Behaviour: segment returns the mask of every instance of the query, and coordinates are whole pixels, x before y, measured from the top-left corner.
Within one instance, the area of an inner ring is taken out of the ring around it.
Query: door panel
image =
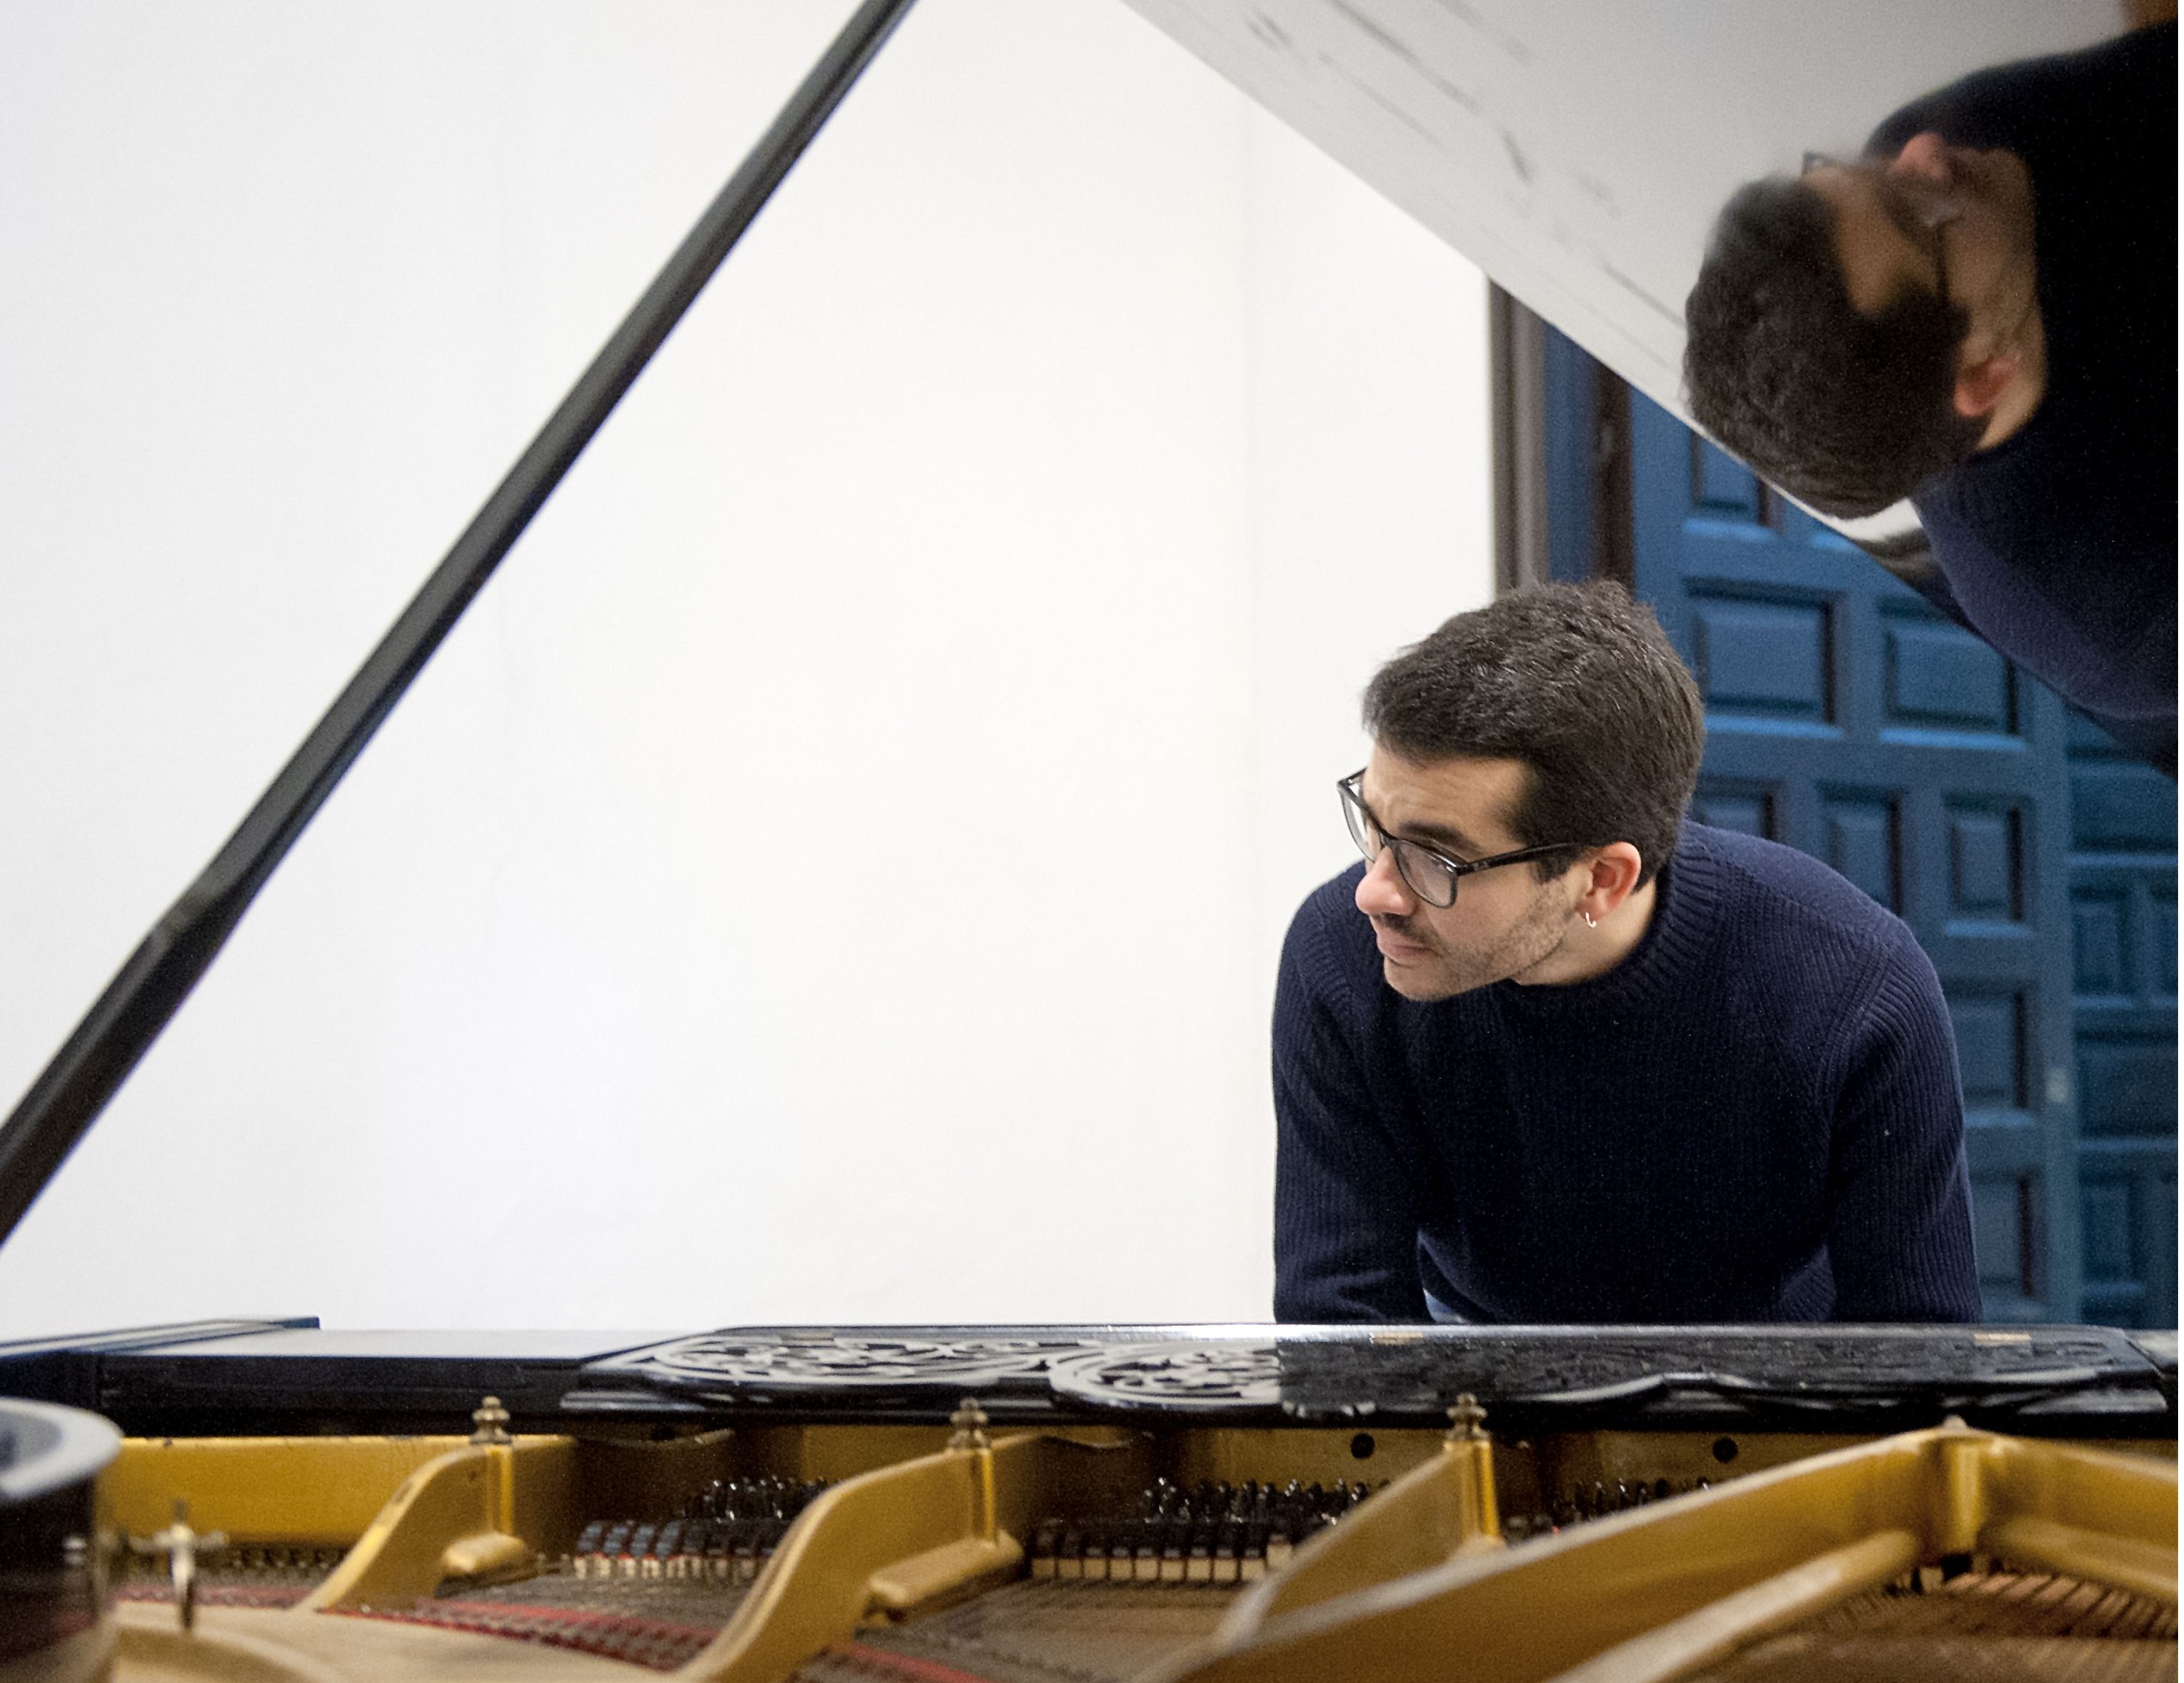
[[[2166,778],[2127,757],[2091,723],[2073,716],[2068,738],[2073,819],[2070,867],[2082,1206],[2086,1242],[2085,1313],[2089,1319],[2130,1326],[2168,1327],[2176,1325],[2176,1151],[2177,1083],[2176,788]]]
[[[1776,838],[1815,853],[1908,922],[1944,979],[1966,1094],[1975,1237],[1987,1314],[1997,1318],[2077,1317],[2127,1325],[2174,1327],[2177,1318],[2176,794],[2175,783],[2142,764],[1876,565],[1545,329],[1552,577],[1623,577],[1651,602],[1697,675],[1707,702],[1710,742],[1693,812],[1701,822]]]
[[[1635,395],[1630,418],[1631,547],[1635,581],[1694,669],[1707,709],[1708,742],[1695,811],[1702,821],[1765,835],[1819,856],[1908,923],[1940,973],[1956,1034],[1964,1087],[1975,1237],[1986,1314],[1996,1319],[2075,1319],[2080,1308],[2079,1176],[2072,1091],[2071,885],[2064,712],[2055,699],[1829,529],[1779,499],[1745,469]],[[2127,1146],[2109,1159],[2101,1195],[2136,1209],[2156,1197]],[[2126,1085],[2156,1079],[2136,1050],[2114,1064]]]

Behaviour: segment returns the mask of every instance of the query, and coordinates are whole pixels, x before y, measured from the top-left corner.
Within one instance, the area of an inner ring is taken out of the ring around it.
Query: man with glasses
[[[1283,954],[1274,1016],[1276,1318],[1285,1320],[1610,1322],[1976,1319],[1961,1103],[1950,1026],[1934,969],[1903,924],[1820,863],[1779,844],[1684,823],[1704,736],[1696,688],[1651,614],[1613,585],[1527,591],[1452,619],[1381,669],[1365,694],[1371,759],[1339,786],[1343,810],[1364,860],[1312,894],[1293,922]]]
[[[1989,69],[1914,103],[1881,124],[1857,161],[1809,158],[1802,175],[1749,184],[1723,210],[1686,311],[1685,375],[1694,419],[1762,474],[1824,514],[1865,516],[1908,496],[1918,510],[1940,577],[1921,586],[1941,608],[2099,720],[2135,752],[2175,775],[2176,675],[2176,33],[2173,20],[2081,53]]]

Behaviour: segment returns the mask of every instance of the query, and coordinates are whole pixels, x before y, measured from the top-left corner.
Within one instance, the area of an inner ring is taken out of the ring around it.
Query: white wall
[[[1276,943],[1297,897],[1346,858],[1329,784],[1362,757],[1353,702],[1377,660],[1490,589],[1483,286],[1477,274],[1112,0],[924,0],[300,844],[190,1003],[0,1256],[0,1334],[227,1314],[317,1313],[332,1325],[688,1327],[770,1319],[1258,1317],[1267,1312],[1271,1157],[1264,1043]],[[224,837],[847,13],[795,0],[281,5],[20,0],[0,11],[0,1097],[11,1104],[131,947]]]

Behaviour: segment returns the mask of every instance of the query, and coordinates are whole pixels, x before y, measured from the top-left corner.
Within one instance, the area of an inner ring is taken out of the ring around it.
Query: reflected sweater
[[[1931,130],[1953,144],[2008,149],[2024,160],[2033,186],[2037,303],[2048,345],[2047,387],[2039,407],[2020,430],[1915,491],[1912,499],[1962,618],[1988,642],[2087,711],[2131,749],[2173,777],[2176,769],[2177,613],[2176,27],[2170,22],[2085,51],[1985,69],[1897,112],[1868,141],[1869,153],[1892,157],[1912,136]]]
[[[1634,953],[1607,975],[1565,987],[1499,983],[1429,1004],[1409,1002],[1386,986],[1369,924],[1351,900],[1362,865],[1322,886],[1301,908],[1285,942],[1274,1011],[1276,1319],[1312,1321],[1422,1320],[1428,1294],[1468,1320],[1585,1323],[1968,1320],[1978,1318],[1959,1087],[1949,1021],[1934,969],[1905,925],[1823,864],[1784,846],[1690,825],[1663,873],[1652,923]]]

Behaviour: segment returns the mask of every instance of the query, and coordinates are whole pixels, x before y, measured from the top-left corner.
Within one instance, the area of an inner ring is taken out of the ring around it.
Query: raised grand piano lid
[[[382,724],[910,8],[913,0],[865,0],[400,615],[209,864],[146,936],[0,1127],[0,1241],[3,1244],[194,987],[266,881]]]

